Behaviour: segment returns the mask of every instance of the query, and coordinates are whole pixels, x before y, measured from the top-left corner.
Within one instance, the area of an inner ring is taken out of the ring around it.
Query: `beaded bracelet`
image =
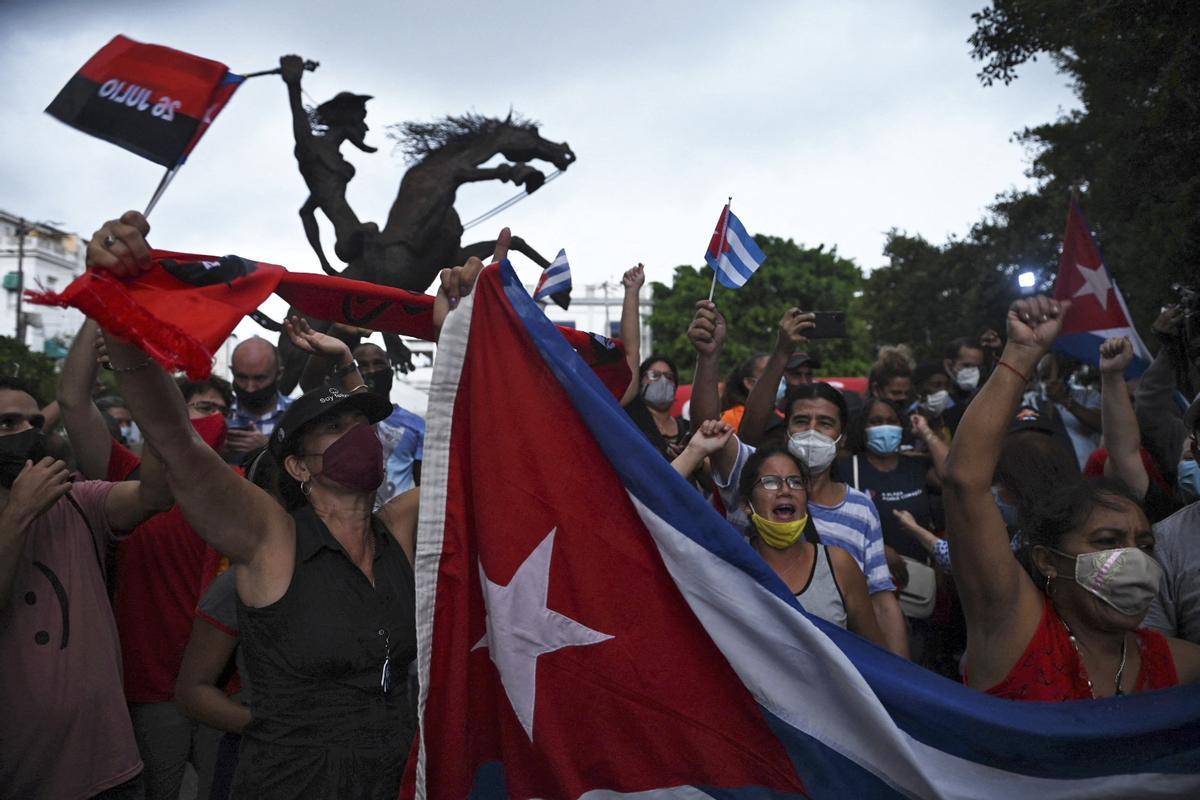
[[[119,373],[130,373],[139,371],[148,367],[153,363],[153,358],[148,356],[144,362],[133,366],[125,367],[118,367],[109,362],[109,368],[112,372]]]

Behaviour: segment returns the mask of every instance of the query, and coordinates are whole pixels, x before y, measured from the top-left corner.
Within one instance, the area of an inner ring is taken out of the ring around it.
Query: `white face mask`
[[[675,401],[676,387],[673,382],[665,378],[661,378],[645,385],[642,390],[643,396],[646,404],[658,408],[667,408]]]
[[[828,469],[837,454],[837,441],[817,431],[811,430],[791,434],[788,443],[788,451],[794,456],[806,464],[813,474],[821,473]]]
[[[1086,553],[1074,556],[1047,547],[1058,556],[1075,560],[1074,580],[1077,584],[1119,612],[1129,616],[1142,616],[1148,611],[1159,589],[1163,574],[1162,568],[1154,558],[1139,548],[1119,548]]]
[[[941,415],[948,405],[950,400],[950,396],[948,390],[942,390],[929,394],[921,403],[921,407],[928,411],[935,416]]]
[[[975,366],[968,366],[960,369],[954,376],[955,382],[958,387],[965,392],[971,392],[975,390],[979,383],[980,377],[980,368]]]

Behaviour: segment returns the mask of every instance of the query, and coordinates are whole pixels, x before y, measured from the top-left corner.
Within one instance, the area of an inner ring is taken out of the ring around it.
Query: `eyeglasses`
[[[231,417],[232,413],[230,408],[226,405],[209,401],[198,400],[188,403],[188,407],[204,415],[209,415],[215,413],[219,413],[227,419]]]
[[[764,490],[771,492],[777,492],[781,490],[785,483],[790,490],[801,490],[806,488],[803,477],[796,475],[790,475],[785,478],[777,475],[764,475],[759,478],[755,485],[761,485]]]
[[[675,381],[675,377],[673,373],[666,371],[662,371],[653,369],[649,369],[645,373],[646,378],[650,381],[653,382],[664,378],[671,381]]]

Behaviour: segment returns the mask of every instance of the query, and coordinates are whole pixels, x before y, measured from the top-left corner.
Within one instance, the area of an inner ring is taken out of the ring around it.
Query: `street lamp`
[[[1033,294],[1037,283],[1037,273],[1031,270],[1022,270],[1017,277],[1017,282],[1023,296]]]

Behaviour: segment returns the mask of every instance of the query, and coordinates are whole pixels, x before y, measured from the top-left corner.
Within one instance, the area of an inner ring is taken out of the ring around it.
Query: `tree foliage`
[[[808,350],[821,358],[825,375],[863,375],[869,365],[866,323],[861,312],[862,271],[853,261],[840,257],[834,249],[801,247],[791,240],[761,235],[754,237],[768,259],[743,288],[734,291],[718,285],[714,299],[728,321],[729,335],[724,351],[722,368],[726,370],[754,354],[769,352],[775,343],[777,326],[785,311],[793,306],[822,311],[847,310],[849,338],[812,343]],[[696,355],[685,333],[694,315],[695,302],[708,296],[713,272],[705,266],[698,270],[686,265],[676,268],[672,285],[652,282],[653,311],[649,320],[653,334],[654,350],[674,360],[685,381],[690,379]]]
[[[866,282],[863,305],[872,344],[909,343],[920,360],[940,358],[945,344],[960,336],[976,337],[989,327],[1002,332],[1007,307],[1017,295],[1016,274],[1029,270],[1039,276],[1042,289],[1049,289],[1054,277],[1065,212],[1063,204],[1038,195],[1011,194],[999,197],[988,218],[975,225],[966,237],[935,246],[922,238],[891,230],[883,251],[890,263],[872,271]]]
[[[998,0],[972,16],[978,27],[970,39],[973,56],[983,64],[979,76],[984,85],[1015,80],[1020,66],[1044,53],[1071,82],[1083,109],[1017,134],[1033,155],[1030,175],[1040,182],[1035,192],[1001,199],[997,206],[1006,221],[1019,227],[1028,219],[1043,216],[1035,197],[1056,206],[1061,231],[1069,188],[1078,185],[1090,226],[1139,326],[1147,328],[1177,281],[1197,283],[1200,238],[1200,5],[1179,0],[1112,2],[1105,0]],[[1014,232],[992,231],[989,236],[1014,238]]]
[[[18,343],[14,337],[0,336],[0,373],[6,376],[19,378],[36,391],[42,403],[48,403],[54,399],[57,387],[57,366],[55,361],[46,355],[32,351],[27,346]]]

